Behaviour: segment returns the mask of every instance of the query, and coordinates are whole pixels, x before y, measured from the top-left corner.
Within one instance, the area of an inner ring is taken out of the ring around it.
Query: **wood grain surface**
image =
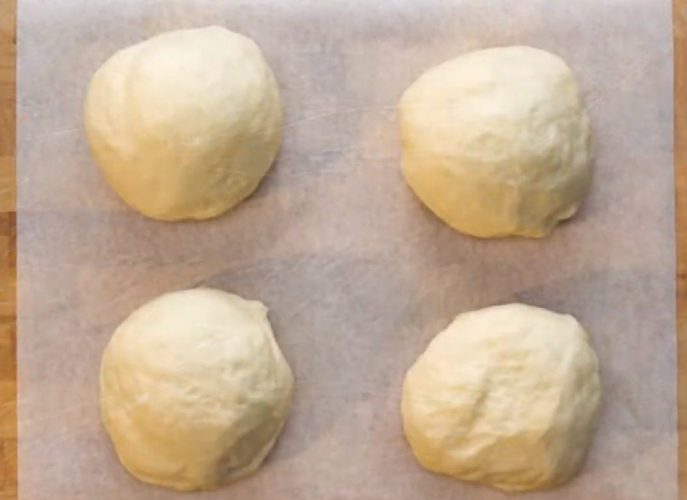
[[[15,74],[15,36],[16,0],[0,0],[0,496],[1,500],[17,498],[17,436],[16,413],[16,304],[15,284],[16,280],[15,197]]]
[[[15,50],[16,0],[0,0],[0,500],[17,498],[16,358],[16,237],[15,196],[16,190],[15,167]],[[678,393],[680,447],[679,458],[680,499],[687,499],[687,0],[673,0],[674,13],[675,65],[675,133],[677,268],[678,300],[677,304],[678,334]]]

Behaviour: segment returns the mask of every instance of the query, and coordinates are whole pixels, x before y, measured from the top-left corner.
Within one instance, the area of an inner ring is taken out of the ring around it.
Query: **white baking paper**
[[[520,301],[574,314],[589,331],[601,362],[605,400],[599,429],[583,473],[566,487],[518,498],[577,500],[673,500],[677,498],[674,237],[672,142],[672,54],[669,0],[490,0],[342,1],[21,0],[19,7],[19,487],[21,500],[158,500],[162,499],[345,500],[505,499],[511,496],[426,472],[415,462],[402,433],[399,406],[403,375],[431,338],[461,312],[498,303]],[[212,493],[179,494],[137,482],[120,466],[98,416],[98,375],[100,355],[114,328],[136,307],[163,292],[204,284],[265,301],[279,341],[298,378],[292,411],[277,446],[257,474]],[[546,239],[477,240],[452,231],[424,208],[404,184],[399,169],[399,139],[396,105],[403,90],[426,68],[473,49],[525,43],[561,54],[578,75],[592,119],[597,156],[592,190],[580,213]],[[125,206],[107,186],[89,155],[80,114],[89,76],[114,51],[162,31],[217,23],[255,38],[278,77],[285,106],[284,144],[277,162],[256,193],[229,214],[208,222],[164,223],[146,219]]]

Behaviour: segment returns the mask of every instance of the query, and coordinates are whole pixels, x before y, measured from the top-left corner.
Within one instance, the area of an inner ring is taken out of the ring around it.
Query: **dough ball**
[[[259,48],[248,38],[220,27],[209,27],[167,32],[117,52],[105,62],[92,78],[85,103],[85,126],[93,154],[109,183],[125,202],[146,216],[162,220],[203,219],[214,217],[230,209],[254,191],[274,160],[281,141],[282,113],[276,81]]]
[[[412,190],[435,214],[456,230],[478,237],[500,237],[512,235],[535,237],[545,236],[561,221],[575,214],[589,186],[591,175],[590,124],[573,75],[565,62],[553,54],[533,48],[517,46],[476,51],[446,62],[427,71],[405,91],[400,104],[403,173]]]
[[[121,462],[128,471],[142,481],[180,490],[212,489],[250,473],[258,468],[279,435],[289,408],[293,387],[292,373],[273,337],[265,305],[217,290],[200,288],[168,293],[144,305],[130,315],[116,330],[103,354],[100,377],[100,401],[102,418]]]
[[[565,483],[580,469],[593,436],[600,404],[601,391],[596,356],[583,329],[573,317],[521,304],[512,304],[487,308],[459,315],[448,328],[436,336],[406,375],[403,391],[402,408],[404,430],[416,458],[427,469],[463,480],[479,482],[507,491],[520,491],[549,488]]]

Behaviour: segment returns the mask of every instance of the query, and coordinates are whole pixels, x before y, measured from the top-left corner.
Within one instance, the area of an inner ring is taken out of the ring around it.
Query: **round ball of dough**
[[[180,490],[212,489],[250,473],[258,468],[278,437],[288,412],[293,388],[292,373],[273,337],[265,305],[221,291],[201,288],[168,293],[144,305],[130,315],[116,330],[103,354],[100,377],[100,401],[102,418],[121,462],[128,471],[142,481]]]
[[[407,373],[403,389],[402,408],[404,430],[416,458],[427,469],[463,480],[479,482],[508,491],[518,491],[551,488],[566,482],[580,469],[592,438],[599,409],[601,392],[596,355],[588,342],[586,333],[573,317],[521,304],[512,304],[487,308],[459,315],[448,328],[435,337],[425,351]]]
[[[254,191],[274,160],[281,141],[282,113],[276,81],[259,48],[249,38],[220,27],[210,27],[167,32],[121,50],[108,59],[92,78],[85,103],[85,127],[92,151],[108,182],[126,203],[148,217],[163,220],[204,219],[216,216],[230,209]]]
[[[590,124],[573,75],[563,60],[545,51],[527,47],[517,46],[476,51],[446,62],[427,71],[405,91],[400,104],[403,173],[412,190],[437,216],[458,231],[479,237],[500,237],[512,235],[539,237],[547,235],[559,222],[575,214],[589,186],[591,175]]]

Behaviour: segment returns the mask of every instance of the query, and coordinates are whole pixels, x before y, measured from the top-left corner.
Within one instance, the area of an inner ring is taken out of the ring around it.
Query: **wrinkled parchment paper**
[[[21,500],[165,499],[346,500],[504,499],[511,496],[428,473],[416,464],[402,434],[399,405],[403,375],[431,338],[461,311],[518,300],[574,314],[590,332],[601,362],[605,399],[599,430],[583,473],[565,488],[519,497],[536,499],[669,500],[676,499],[676,443],[671,20],[668,0],[576,0],[337,1],[22,0],[19,15],[19,445]],[[115,326],[139,305],[163,292],[204,284],[265,301],[279,341],[298,379],[291,415],[277,446],[259,473],[212,493],[182,495],[140,483],[124,472],[98,419],[99,357]],[[412,195],[400,176],[396,104],[403,90],[426,68],[472,49],[527,43],[562,55],[578,75],[591,113],[597,157],[592,191],[579,215],[545,240],[514,239],[483,241],[457,234],[430,214]],[[88,153],[80,115],[89,75],[115,50],[167,29],[220,24],[253,37],[262,47],[280,82],[286,114],[283,148],[277,163],[254,196],[227,215],[208,222],[170,224],[148,220],[124,206],[106,185]]]

